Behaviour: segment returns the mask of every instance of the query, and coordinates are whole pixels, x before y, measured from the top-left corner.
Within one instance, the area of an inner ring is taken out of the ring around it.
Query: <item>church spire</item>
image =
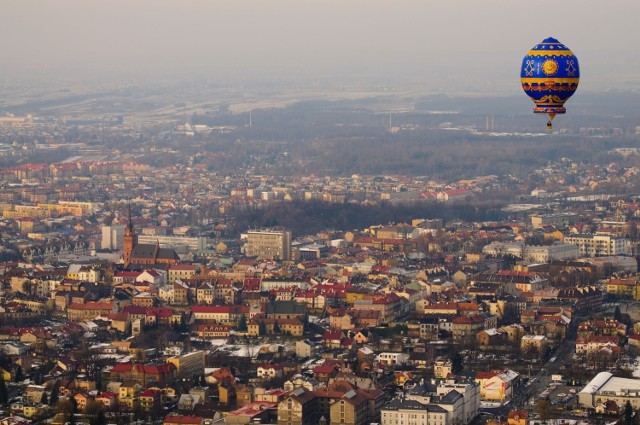
[[[131,204],[129,201],[128,210],[128,222],[127,226],[124,231],[123,244],[123,256],[124,264],[125,268],[129,266],[131,259],[131,255],[134,248],[137,244],[137,239],[131,217]]]
[[[129,200],[128,207],[128,222],[127,229],[128,229],[130,234],[133,234],[133,225],[131,215],[131,203]]]

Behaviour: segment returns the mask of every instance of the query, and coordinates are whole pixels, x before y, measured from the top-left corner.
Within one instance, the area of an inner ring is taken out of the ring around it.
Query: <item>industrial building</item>
[[[581,406],[588,408],[593,408],[608,401],[613,401],[619,406],[625,406],[628,400],[634,409],[640,408],[640,379],[633,379],[616,377],[608,372],[601,372],[592,379],[578,394],[578,400]]]

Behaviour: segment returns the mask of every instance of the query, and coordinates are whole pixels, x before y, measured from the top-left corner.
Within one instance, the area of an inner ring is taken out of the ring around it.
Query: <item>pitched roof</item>
[[[142,258],[143,259],[168,259],[175,260],[179,261],[179,256],[173,248],[163,247],[158,247],[153,244],[136,244],[131,253],[131,258],[134,259]],[[157,250],[157,256],[156,253],[156,248]]]
[[[245,306],[237,305],[214,306],[208,305],[194,305],[190,307],[190,308],[193,313],[226,313],[228,314],[249,313],[249,308]]]
[[[181,416],[175,415],[167,415],[164,419],[164,423],[172,423],[190,425],[194,424],[198,425],[203,422],[203,417],[184,416],[180,415]]]
[[[110,302],[88,302],[83,304],[77,303],[72,303],[66,308],[69,310],[112,310],[114,307],[114,303]]]

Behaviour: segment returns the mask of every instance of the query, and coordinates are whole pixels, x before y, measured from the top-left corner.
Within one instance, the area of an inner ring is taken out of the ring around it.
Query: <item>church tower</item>
[[[129,266],[131,260],[131,256],[134,246],[137,245],[137,237],[132,223],[131,216],[131,206],[129,202],[128,211],[128,224],[124,231],[123,242],[123,252],[124,266],[125,268]]]

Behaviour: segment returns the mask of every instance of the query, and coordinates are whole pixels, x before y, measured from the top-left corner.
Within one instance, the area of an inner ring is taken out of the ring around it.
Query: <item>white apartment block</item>
[[[524,246],[523,242],[503,242],[496,241],[484,246],[482,250],[483,254],[491,255],[495,256],[510,255],[522,258]]]
[[[396,399],[385,405],[381,410],[381,425],[452,425],[448,419],[448,415],[446,410],[436,405],[430,404],[423,404],[414,400],[400,399]]]
[[[573,260],[579,257],[580,253],[577,245],[566,243],[564,244],[557,244],[546,246],[526,245],[523,250],[523,259],[528,262],[537,263],[545,263],[551,261],[556,261]]]
[[[188,252],[191,252],[201,250],[205,250],[207,246],[207,237],[194,237],[172,236],[144,235],[138,235],[138,244],[154,244],[158,243],[164,245],[168,245],[177,248],[175,247],[185,246]]]
[[[480,405],[480,385],[474,381],[458,381],[455,379],[447,379],[443,381],[433,380],[425,387],[421,389],[421,384],[407,393],[405,399],[417,402],[424,406],[435,405],[447,412],[446,425],[467,425],[477,416]]]
[[[457,382],[453,379],[448,379],[439,384],[436,391],[436,395],[443,396],[448,394],[454,390],[462,395],[463,401],[463,409],[461,418],[459,414],[454,420],[454,423],[459,424],[469,424],[478,414],[480,406],[480,385],[475,382]]]
[[[101,240],[101,249],[115,250],[123,248],[123,240],[125,225],[112,225],[110,226],[106,225],[101,228],[102,237]]]
[[[591,257],[617,255],[629,255],[629,241],[625,238],[608,235],[601,235],[583,234],[581,235],[569,235],[564,237],[564,243],[578,246],[580,256]]]
[[[408,364],[410,356],[406,353],[384,352],[379,354],[378,361],[385,364],[389,366],[401,365]]]

